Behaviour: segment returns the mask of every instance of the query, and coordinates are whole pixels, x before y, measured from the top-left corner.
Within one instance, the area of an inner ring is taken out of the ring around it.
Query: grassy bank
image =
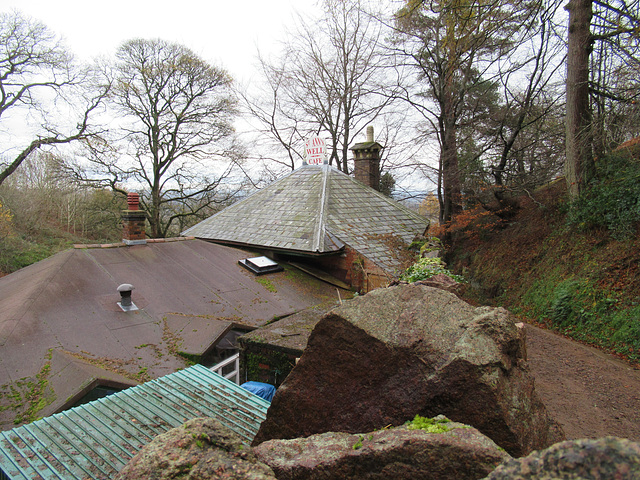
[[[640,240],[637,233],[638,214],[632,211],[639,204],[624,184],[623,191],[613,192],[622,198],[619,212],[624,218],[616,221],[615,200],[610,188],[606,189],[608,206],[600,199],[592,198],[580,205],[567,203],[563,180],[518,199],[519,208],[515,216],[506,221],[484,217],[453,228],[447,258],[452,270],[470,280],[465,292],[467,299],[479,303],[503,306],[527,320],[557,331],[567,336],[621,356],[633,363],[640,363]],[[607,216],[595,210],[600,201]],[[582,213],[575,208],[585,208]]]

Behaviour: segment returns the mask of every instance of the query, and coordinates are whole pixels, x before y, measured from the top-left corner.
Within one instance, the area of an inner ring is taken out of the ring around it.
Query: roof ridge
[[[314,238],[312,246],[313,250],[319,253],[323,253],[325,251],[324,244],[324,239],[326,235],[326,222],[328,206],[328,192],[327,192],[330,175],[329,175],[331,167],[330,165],[326,165],[327,169],[323,163],[322,168],[322,178],[321,193],[319,201],[319,209],[320,207],[318,218],[316,224],[316,230],[314,233]]]

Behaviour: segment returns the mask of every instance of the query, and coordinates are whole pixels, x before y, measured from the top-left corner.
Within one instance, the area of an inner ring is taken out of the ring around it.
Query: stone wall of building
[[[391,282],[392,278],[382,269],[352,248],[347,245],[343,254],[329,257],[323,257],[318,261],[325,270],[332,275],[350,285],[354,291],[361,293],[366,293],[376,288],[385,287]]]

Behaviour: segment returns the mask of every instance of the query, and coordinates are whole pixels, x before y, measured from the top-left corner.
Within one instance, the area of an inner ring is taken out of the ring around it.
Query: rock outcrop
[[[448,292],[427,286],[412,284],[380,289],[348,302],[326,314],[314,328],[305,351],[298,364],[279,389],[253,444],[273,439],[289,439],[332,431],[353,433],[371,431],[391,425],[400,425],[418,414],[427,418],[442,414],[455,421],[472,425],[514,456],[526,455],[533,450],[544,448],[564,438],[558,426],[548,418],[545,408],[535,392],[533,379],[528,370],[525,357],[524,330],[516,326],[510,314],[504,309],[487,307],[475,308]]]
[[[485,480],[553,480],[557,479],[574,480],[634,480],[640,478],[640,444],[616,437],[607,437],[598,439],[586,439],[562,442],[542,451],[536,451],[526,457],[508,460],[488,476]]]
[[[431,433],[425,430],[413,429],[404,426],[362,434],[334,433],[330,432],[299,439],[266,441],[253,449],[257,458],[272,468],[279,480],[323,480],[336,479],[345,480],[388,479],[401,480],[416,479],[469,480],[482,478],[495,469],[497,465],[510,457],[493,442],[473,428],[457,423],[437,423],[435,427],[442,427],[439,433]]]
[[[156,437],[153,441],[140,450],[116,476],[114,480],[137,480],[142,479],[165,480],[177,478],[188,480],[208,480],[212,478],[263,480],[272,480],[276,478],[269,467],[257,461],[251,449],[243,445],[238,436],[215,420],[210,418],[197,418]]]
[[[462,289],[462,284],[447,275],[442,274],[438,274],[427,279],[413,282],[415,284],[428,286],[438,288],[452,293],[459,294]],[[408,285],[409,282],[397,280],[392,282],[390,286],[404,285]]]

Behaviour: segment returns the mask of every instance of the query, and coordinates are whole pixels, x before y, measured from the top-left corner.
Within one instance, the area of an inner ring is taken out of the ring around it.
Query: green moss
[[[175,353],[179,356],[185,359],[188,366],[192,366],[198,364],[201,360],[201,356],[180,351],[180,352]]]
[[[148,369],[148,367],[142,367],[138,372],[136,375],[140,381],[145,381],[149,380]]]
[[[259,277],[255,279],[257,280],[256,281],[262,285],[269,291],[273,293],[277,293],[277,289],[272,283],[269,279]]]
[[[429,433],[445,433],[451,430],[451,427],[447,425],[451,421],[442,415],[432,418],[423,417],[416,415],[413,420],[406,424],[409,429],[414,430],[418,429],[426,431]]]
[[[363,435],[359,436],[359,439],[352,447],[353,450],[357,450],[361,448],[362,448],[363,444]]]
[[[39,418],[38,414],[41,410],[54,401],[56,397],[49,383],[48,379],[51,369],[50,361],[51,357],[51,348],[45,356],[46,362],[41,369],[35,378],[36,382],[28,382],[25,384],[27,391],[23,393],[11,386],[11,397],[14,402],[10,407],[17,411],[26,405],[26,409],[18,413],[14,419],[14,424],[29,423],[34,421]]]

